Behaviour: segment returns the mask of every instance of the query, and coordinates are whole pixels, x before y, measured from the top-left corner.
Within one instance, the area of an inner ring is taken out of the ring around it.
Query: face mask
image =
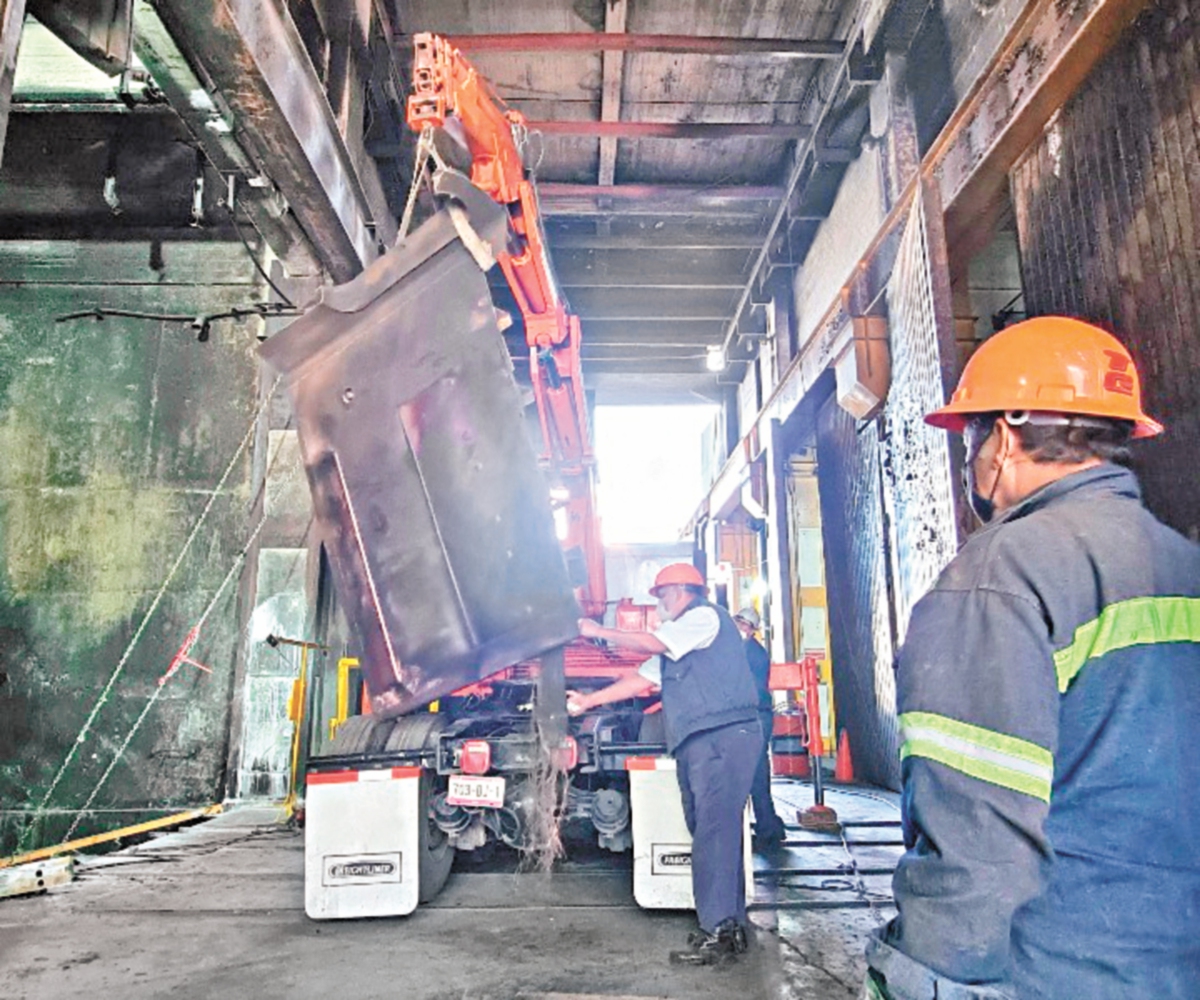
[[[669,612],[665,604],[659,599],[656,609],[660,622],[664,622],[673,621],[674,615]]]
[[[978,440],[971,440],[975,435],[968,429],[966,439],[967,454],[962,473],[963,487],[969,506],[981,524],[988,524],[995,516],[994,494],[999,482],[999,474],[994,481],[991,492],[987,497],[977,491],[974,480],[973,467],[980,450],[994,428],[989,427],[985,432],[978,432]]]
[[[995,512],[995,506],[993,500],[980,494],[972,489],[968,494],[969,505],[975,515],[982,524],[987,524],[993,519]]]
[[[994,493],[999,483],[999,472],[993,482],[992,491],[988,496],[984,496],[975,489],[972,472],[973,461],[969,460],[963,467],[963,486],[970,508],[981,523],[986,525],[992,521],[995,515]]]

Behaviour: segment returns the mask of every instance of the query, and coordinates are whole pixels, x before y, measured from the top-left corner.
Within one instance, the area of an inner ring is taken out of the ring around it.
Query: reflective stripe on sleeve
[[[1200,643],[1200,598],[1172,597],[1142,597],[1115,603],[1104,608],[1099,616],[1076,629],[1072,643],[1053,654],[1059,690],[1063,694],[1088,661],[1130,646],[1185,642]]]
[[[977,779],[1049,802],[1053,777],[1053,758],[1051,752],[1037,744],[936,714],[924,712],[907,712],[899,717],[902,743],[901,760],[914,756],[932,760]]]

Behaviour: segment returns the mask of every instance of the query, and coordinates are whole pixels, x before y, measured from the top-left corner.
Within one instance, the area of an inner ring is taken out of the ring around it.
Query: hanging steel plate
[[[383,716],[399,715],[575,637],[579,611],[556,536],[547,485],[527,435],[521,399],[484,276],[443,211],[346,285],[326,289],[306,313],[260,347],[261,356],[286,377],[319,526],[344,612],[357,639],[374,711]]]

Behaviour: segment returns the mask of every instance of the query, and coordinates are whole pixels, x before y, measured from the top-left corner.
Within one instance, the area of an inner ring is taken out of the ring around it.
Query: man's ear
[[[1018,429],[1009,424],[1006,420],[1000,418],[997,422],[997,447],[993,462],[994,467],[1000,468],[1005,460],[1015,458],[1022,450],[1021,441]]]

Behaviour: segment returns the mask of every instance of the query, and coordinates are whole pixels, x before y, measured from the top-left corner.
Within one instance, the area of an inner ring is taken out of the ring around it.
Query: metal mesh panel
[[[888,288],[892,361],[892,382],[880,422],[884,494],[890,536],[897,636],[904,637],[914,603],[926,592],[958,549],[947,434],[924,424],[923,416],[944,403],[936,319],[923,204],[918,196],[910,214]]]
[[[839,722],[849,735],[857,774],[863,779],[891,788],[899,788],[898,736],[893,665],[893,634],[889,605],[884,527],[880,490],[880,452],[875,424],[867,424],[859,431],[853,418],[830,399],[822,406],[817,423],[817,448],[834,679]]]

